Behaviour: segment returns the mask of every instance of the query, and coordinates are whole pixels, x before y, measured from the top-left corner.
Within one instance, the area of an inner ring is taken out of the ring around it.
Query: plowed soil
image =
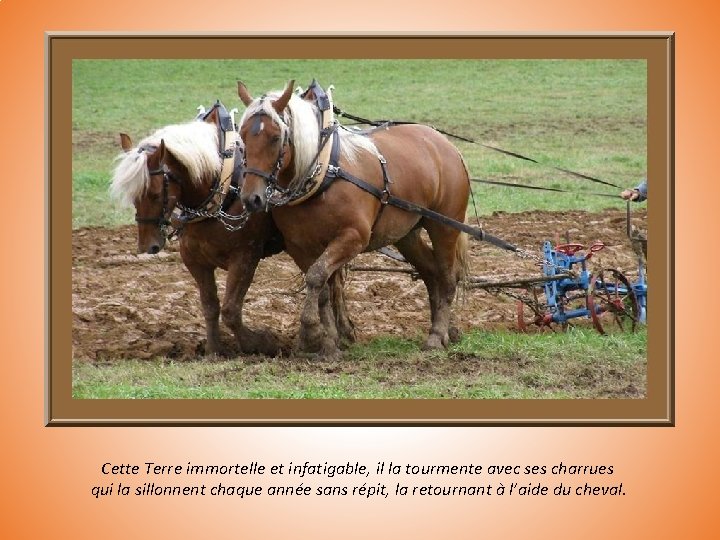
[[[136,230],[133,225],[115,229],[87,228],[73,231],[73,353],[76,360],[101,361],[125,358],[150,358],[162,356],[179,360],[194,360],[201,356],[205,338],[204,322],[195,283],[180,259],[176,242],[169,244],[163,252],[154,256],[136,254]],[[569,212],[558,213],[536,212],[515,214],[497,213],[483,219],[482,226],[489,232],[540,256],[543,240],[579,243],[588,246],[598,239],[607,246],[589,262],[591,269],[619,268],[631,279],[636,275],[637,259],[627,238],[624,211],[609,210],[601,213]],[[429,327],[429,308],[424,284],[405,273],[366,271],[350,271],[345,290],[349,313],[356,326],[359,341],[366,341],[378,336],[402,336],[421,339]],[[303,302],[302,277],[290,257],[282,254],[261,261],[244,305],[244,320],[249,327],[271,329],[290,349],[297,335],[300,308]],[[516,328],[516,300],[510,296],[474,289],[465,291],[456,304],[457,324],[463,329]],[[470,240],[470,276],[499,280],[541,276],[535,260],[522,258],[482,242]],[[382,255],[371,253],[359,255],[353,266],[407,268]],[[634,211],[633,224],[642,230],[646,228],[646,212]],[[228,356],[238,354],[228,330],[224,328]],[[219,293],[224,291],[224,272],[218,269]]]

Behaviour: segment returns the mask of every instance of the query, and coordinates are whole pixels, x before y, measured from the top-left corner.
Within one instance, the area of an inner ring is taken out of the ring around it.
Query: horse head
[[[245,177],[241,192],[241,200],[248,211],[255,212],[267,207],[268,198],[272,190],[280,184],[280,179],[292,173],[293,149],[291,143],[290,127],[284,117],[284,112],[293,96],[294,81],[290,81],[283,92],[279,96],[275,95],[253,99],[244,84],[238,80],[238,95],[247,108],[241,120],[240,135],[245,146]]]
[[[137,159],[144,165],[145,171],[138,172],[146,179],[142,190],[135,193],[132,202],[136,210],[135,219],[138,225],[138,253],[156,254],[164,247],[166,239],[165,230],[166,226],[170,224],[170,217],[181,195],[181,188],[178,173],[181,168],[178,162],[167,149],[163,140],[157,145],[146,144],[134,149],[131,138],[126,134],[120,133],[121,148],[129,157]]]
[[[119,162],[115,169],[110,189],[112,194],[127,206],[134,206],[136,211],[135,219],[138,224],[138,252],[156,254],[164,247],[166,238],[165,231],[175,207],[179,204],[185,207],[193,207],[206,199],[213,181],[219,174],[222,162],[218,149],[217,118],[211,114],[205,122],[195,121],[184,124],[166,126],[145,139],[135,149],[129,136],[121,133],[120,142],[124,153],[118,158]]]

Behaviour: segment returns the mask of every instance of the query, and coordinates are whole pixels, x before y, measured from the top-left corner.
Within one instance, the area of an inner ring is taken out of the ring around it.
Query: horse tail
[[[456,246],[456,271],[458,287],[458,293],[464,301],[465,292],[468,284],[467,280],[469,273],[469,264],[467,255],[469,238],[467,233],[460,233]],[[468,191],[472,199],[474,206],[475,201],[472,189],[472,185],[470,179],[470,172],[466,160],[458,148],[452,145],[455,149],[464,171],[467,184]],[[467,208],[466,213],[462,221],[466,223],[467,217]],[[478,215],[476,206],[475,208],[475,214]]]
[[[469,271],[468,254],[468,234],[464,233],[460,233],[457,240],[455,257],[456,257],[456,270],[458,282],[464,286]]]

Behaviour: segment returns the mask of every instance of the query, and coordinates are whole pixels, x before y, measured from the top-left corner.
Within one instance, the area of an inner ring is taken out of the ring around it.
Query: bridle
[[[265,193],[267,207],[273,194],[276,190],[283,195],[287,190],[278,185],[278,175],[280,171],[284,166],[285,148],[288,144],[291,144],[290,129],[289,125],[283,120],[282,133],[283,133],[277,158],[271,172],[263,171],[259,169],[247,166],[247,154],[245,153],[243,157],[243,176],[246,177],[251,174],[259,177],[265,180],[266,184]],[[269,116],[264,112],[259,112],[248,119],[253,121],[253,125],[250,132],[255,135],[259,133],[260,129],[261,116]]]
[[[159,226],[164,236],[166,227],[170,225],[169,215],[171,211],[169,207],[169,188],[170,182],[180,183],[179,181],[164,164],[161,168],[155,169],[148,172],[151,177],[161,174],[163,175],[162,202],[162,206],[161,215],[154,217],[142,217],[135,214],[135,220],[137,223],[152,224]]]

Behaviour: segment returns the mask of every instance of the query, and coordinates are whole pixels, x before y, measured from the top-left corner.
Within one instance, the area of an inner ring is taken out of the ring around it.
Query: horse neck
[[[199,207],[210,195],[214,182],[214,177],[205,177],[200,184],[196,184],[190,180],[188,176],[185,173],[181,182],[181,189],[182,193],[179,202],[184,206],[191,208]]]
[[[295,163],[295,157],[293,153],[291,158],[288,163],[286,167],[284,167],[278,176],[278,185],[284,188],[286,188],[294,181],[297,174],[301,174],[296,170]]]

